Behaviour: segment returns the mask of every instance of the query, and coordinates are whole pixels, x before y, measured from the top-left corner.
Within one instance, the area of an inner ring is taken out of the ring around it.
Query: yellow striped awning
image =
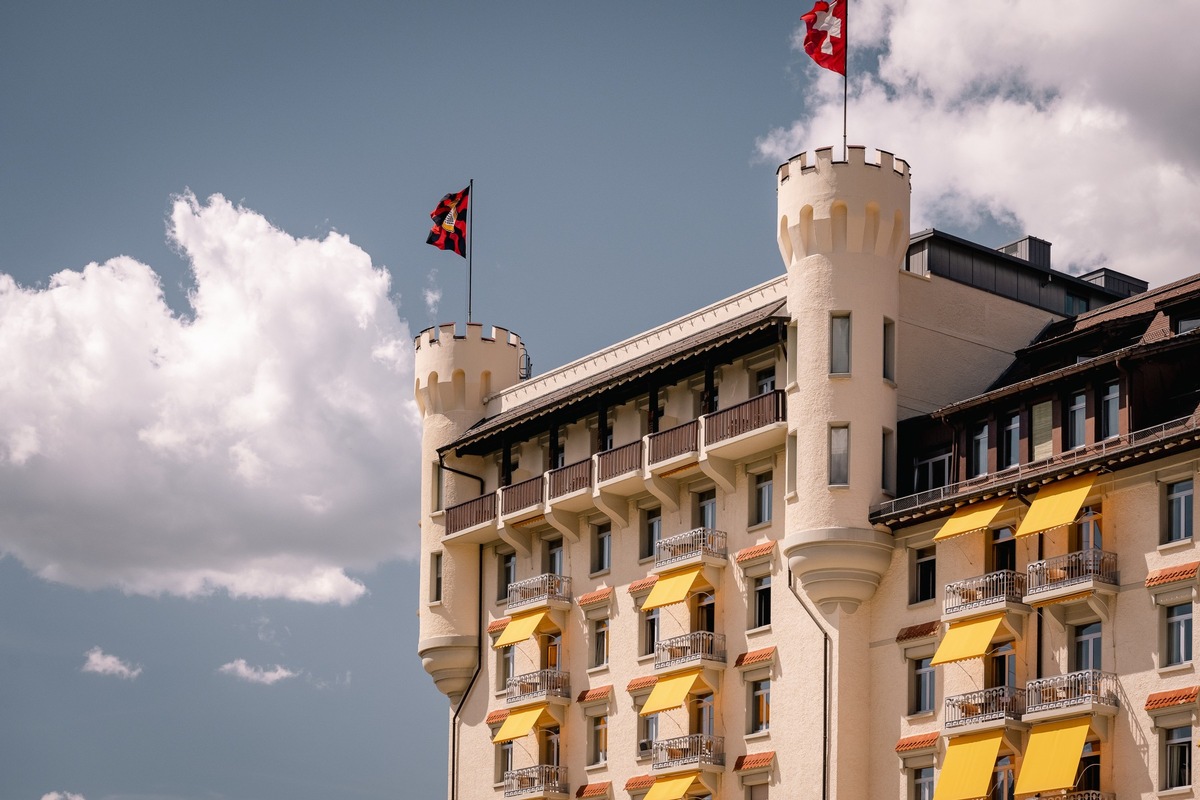
[[[1046,485],[1039,490],[1028,512],[1015,533],[1016,538],[1046,532],[1069,524],[1076,518],[1096,479],[1096,473],[1090,473]]]
[[[951,622],[948,630],[934,654],[931,664],[935,665],[983,657],[1005,614],[1001,612],[983,617]]]
[[[950,738],[941,770],[935,789],[934,800],[970,800],[987,796],[990,782],[1003,735],[1003,729]]]
[[[703,685],[702,670],[692,670],[677,675],[662,677],[657,681],[645,703],[641,708],[640,715],[646,716],[667,710],[677,708],[683,705],[688,695],[698,683]]]
[[[548,617],[549,613],[546,609],[522,615],[514,615],[493,645],[493,649],[498,649],[516,644],[525,640],[534,634]]]
[[[704,580],[701,576],[703,568],[702,564],[674,572],[661,574],[640,608],[644,611],[684,601],[692,590]]]
[[[1032,728],[1015,788],[1016,794],[1042,793],[1073,786],[1089,727],[1089,717],[1080,717],[1036,725]]]
[[[693,772],[675,776],[656,778],[654,783],[642,800],[682,800],[699,777],[698,773]]]
[[[554,720],[548,710],[547,703],[511,711],[493,738],[493,743],[500,743],[524,737],[540,722],[548,722]]]
[[[941,541],[961,535],[988,528],[1007,501],[1007,498],[997,498],[984,502],[961,507],[954,512],[934,537],[934,541]]]

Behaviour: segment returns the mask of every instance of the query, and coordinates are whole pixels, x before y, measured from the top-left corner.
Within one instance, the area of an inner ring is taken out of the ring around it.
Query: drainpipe
[[[829,734],[831,710],[830,701],[830,674],[831,670],[830,655],[831,640],[829,634],[819,622],[813,612],[795,588],[793,573],[789,563],[788,572],[788,585],[790,590],[805,611],[823,636],[823,678],[822,761],[822,800],[829,800],[829,759],[830,751]]]
[[[459,735],[458,718],[482,669],[484,654],[483,650],[484,608],[482,589],[483,565],[483,552],[484,546],[480,543],[479,548],[477,585],[478,589],[477,596],[478,616],[477,649],[478,653],[477,666],[452,716],[451,759],[451,800],[457,800],[458,768],[458,741]]]
[[[465,477],[478,481],[480,486],[480,495],[484,495],[485,483],[482,477],[468,473],[462,471],[445,465],[444,460],[444,454],[439,451],[439,470]]]

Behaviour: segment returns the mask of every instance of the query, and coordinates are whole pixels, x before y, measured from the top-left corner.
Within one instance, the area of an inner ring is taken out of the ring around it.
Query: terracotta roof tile
[[[738,656],[735,662],[735,667],[741,667],[772,660],[775,655],[776,649],[775,645],[770,647],[746,652]]]
[[[506,720],[509,715],[509,709],[499,709],[489,712],[485,720],[485,724],[489,725],[493,725],[501,723]]]
[[[655,779],[652,775],[633,776],[627,780],[624,787],[626,791],[632,791],[646,789],[654,785]]]
[[[608,685],[583,690],[579,695],[577,701],[581,703],[597,701],[611,697],[613,687],[609,685]]]
[[[628,590],[632,594],[650,589],[658,580],[658,575],[651,575],[633,582],[629,585]]]
[[[739,563],[770,554],[774,551],[776,542],[770,540],[769,542],[761,543],[738,551],[735,557],[735,561]]]
[[[775,751],[766,751],[760,753],[746,754],[737,758],[734,767],[734,772],[761,769],[770,766],[775,756]]]
[[[608,797],[611,782],[607,782],[591,783],[585,784],[579,787],[576,794],[576,798]]]
[[[1195,703],[1200,695],[1200,686],[1193,686],[1180,689],[1151,693],[1147,698],[1145,705],[1145,710],[1150,711],[1158,709]]]
[[[1168,583],[1185,580],[1194,579],[1200,566],[1200,560],[1153,571],[1148,574],[1145,583],[1146,588],[1150,588]]]
[[[627,691],[632,692],[652,687],[658,682],[658,676],[652,675],[632,679],[627,686]]]
[[[591,605],[610,601],[613,591],[611,587],[607,587],[595,591],[583,594],[577,598],[578,605],[583,606]]]
[[[911,640],[936,636],[940,628],[940,621],[933,621],[902,628],[896,635],[896,642],[898,643]]]
[[[936,744],[939,738],[939,732],[933,732],[900,738],[895,745],[895,751],[899,753],[922,749],[932,747]]]
[[[487,634],[493,634],[504,630],[510,622],[511,617],[504,617],[499,619],[495,620],[488,624],[487,629]]]

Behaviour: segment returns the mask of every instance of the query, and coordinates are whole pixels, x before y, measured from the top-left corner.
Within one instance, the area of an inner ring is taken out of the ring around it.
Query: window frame
[[[1080,390],[1071,393],[1068,397],[1068,402],[1064,404],[1063,445],[1063,451],[1078,449],[1086,446],[1087,414],[1087,395],[1085,391]]]
[[[771,575],[769,574],[750,577],[752,598],[751,609],[751,625],[750,630],[755,630],[765,628],[771,625]]]
[[[1191,663],[1193,654],[1192,649],[1193,613],[1192,601],[1163,606],[1164,641],[1162,653],[1163,659],[1163,667],[1179,666]]]
[[[592,526],[592,532],[591,575],[597,575],[611,570],[612,554],[612,527],[609,521]]]
[[[655,557],[657,544],[662,538],[662,511],[661,506],[655,506],[642,510],[641,530],[639,559],[648,559]]]
[[[1161,737],[1162,743],[1162,787],[1165,790],[1192,786],[1190,764],[1191,760],[1192,736],[1192,730],[1191,725],[1162,729]],[[1173,756],[1181,757],[1179,766],[1185,774],[1181,775],[1173,775],[1172,760]]]
[[[1120,433],[1120,381],[1111,381],[1103,386],[1098,398],[1098,408],[1099,440],[1106,440],[1119,437]]]
[[[932,663],[932,655],[910,658],[910,688],[911,694],[909,706],[909,716],[932,713],[936,710],[936,667]]]
[[[588,733],[587,766],[591,767],[606,764],[609,746],[608,741],[608,710],[603,710],[599,713],[588,715]]]
[[[850,312],[835,312],[830,315],[829,334],[829,375],[843,376],[851,374],[852,366],[852,324]]]
[[[759,525],[767,525],[773,521],[773,470],[767,470],[753,475],[753,495],[751,527]]]
[[[850,482],[850,424],[837,423],[829,425],[828,444],[829,449],[828,468],[828,486],[848,486]]]
[[[605,616],[591,620],[591,643],[589,668],[607,667],[609,663],[610,639],[611,628],[609,618]]]
[[[497,602],[502,603],[508,601],[509,591],[509,586],[517,581],[517,557],[515,552],[509,551],[505,552],[497,552]]]
[[[513,771],[514,767],[514,752],[513,741],[496,743],[494,753],[494,785],[498,785],[503,784],[507,773]]]
[[[444,587],[443,582],[444,556],[443,551],[431,551],[430,558],[429,603],[434,604],[443,602],[443,595]]]
[[[985,421],[978,424],[971,429],[968,452],[968,478],[974,478],[989,474],[989,423]]]
[[[910,549],[911,576],[909,606],[937,599],[937,562],[936,544],[930,543],[924,547],[915,547]],[[922,591],[923,585],[923,567],[928,564],[932,564],[931,571],[928,577],[928,596]]]
[[[659,608],[640,610],[639,629],[639,657],[654,656],[656,646],[661,636],[660,619]]]
[[[1167,544],[1187,541],[1193,539],[1194,531],[1193,505],[1194,501],[1194,478],[1189,478],[1184,480],[1169,482],[1164,485],[1165,511],[1163,542]]]
[[[747,680],[747,735],[766,733],[770,730],[771,681],[769,677]]]
[[[997,470],[1005,469],[1020,465],[1021,423],[1021,415],[1019,411],[1012,411],[1002,417],[1004,424],[1000,432],[998,445],[999,449],[997,463]]]
[[[882,351],[883,355],[882,376],[885,380],[895,382],[896,342],[895,338],[896,326],[894,321],[886,317],[883,321],[883,330]]]

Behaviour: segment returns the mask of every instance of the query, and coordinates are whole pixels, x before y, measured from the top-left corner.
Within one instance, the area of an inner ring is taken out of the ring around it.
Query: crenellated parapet
[[[459,334],[454,322],[426,329],[415,337],[415,396],[422,416],[460,412],[456,415],[476,415],[476,420],[485,416],[487,399],[493,394],[518,382],[522,349],[520,336],[502,327],[490,327],[490,335],[484,335],[484,326],[478,323],[467,323],[464,333]]]

